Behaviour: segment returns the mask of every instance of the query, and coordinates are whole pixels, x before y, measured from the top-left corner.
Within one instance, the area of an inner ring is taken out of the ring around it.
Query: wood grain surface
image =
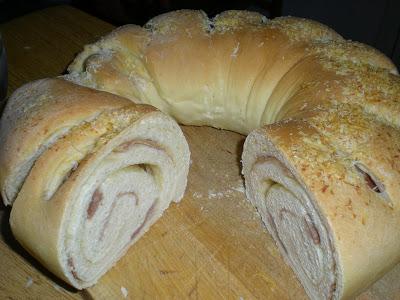
[[[192,153],[192,161],[187,192],[181,203],[172,205],[163,216],[94,287],[81,291],[76,291],[57,279],[25,252],[12,237],[8,223],[9,209],[1,205],[0,214],[1,231],[0,240],[0,298],[19,299],[167,299],[306,299],[305,293],[289,267],[284,263],[273,241],[264,228],[254,209],[245,199],[242,178],[240,174],[240,157],[244,136],[235,133],[204,127],[182,126]],[[5,41],[9,66],[9,93],[24,83],[40,78],[56,76],[62,73],[68,64],[84,45],[97,39],[112,29],[111,25],[68,6],[58,6],[28,15],[0,26]],[[359,299],[400,299],[400,265],[399,265],[357,298]]]

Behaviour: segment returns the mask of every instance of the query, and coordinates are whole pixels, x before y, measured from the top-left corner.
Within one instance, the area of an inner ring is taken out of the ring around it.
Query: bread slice
[[[1,149],[2,163],[8,167],[3,174],[2,188],[9,202],[13,203],[10,220],[12,231],[18,241],[36,258],[52,272],[78,289],[93,285],[149,228],[162,214],[172,201],[180,201],[185,190],[189,164],[189,149],[181,130],[174,120],[153,108],[145,105],[137,105],[120,97],[78,86],[60,79],[46,79],[25,86],[13,95],[6,109],[6,114],[2,121],[2,137],[5,147]],[[14,119],[18,115],[14,123],[6,122]]]

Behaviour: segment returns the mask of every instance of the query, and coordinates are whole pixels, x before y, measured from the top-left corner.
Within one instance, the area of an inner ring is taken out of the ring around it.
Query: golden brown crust
[[[285,17],[269,20],[257,13],[244,11],[225,11],[211,20],[201,11],[182,10],[161,15],[151,20],[142,28],[130,25],[117,30],[91,46],[87,46],[70,67],[68,77],[75,82],[105,90],[153,105],[175,117],[179,121],[186,124],[207,125],[246,133],[264,124],[276,121],[282,106],[297,106],[297,101],[290,101],[303,86],[313,84],[320,74],[331,74],[324,77],[325,81],[331,81],[342,75],[348,76],[349,72],[356,73],[361,69],[371,68],[381,74],[397,72],[392,62],[376,50],[363,44],[346,41],[330,28],[314,21],[292,17]],[[296,66],[302,64],[302,69]]]
[[[44,79],[27,84],[13,94],[7,104],[1,121],[0,140],[3,146],[0,151],[0,163],[2,167],[0,171],[0,184],[3,198],[6,203],[12,203],[24,179],[37,156],[49,146],[59,137],[66,134],[73,127],[95,118],[103,112],[132,105],[131,102],[117,96],[78,86],[61,79]]]

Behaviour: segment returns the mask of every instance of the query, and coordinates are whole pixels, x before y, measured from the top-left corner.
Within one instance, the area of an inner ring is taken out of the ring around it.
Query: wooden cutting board
[[[0,210],[1,233],[0,238],[0,298],[25,298],[44,299],[65,298],[80,299],[84,298],[107,299],[306,299],[305,293],[291,270],[283,261],[273,241],[266,231],[252,206],[246,201],[240,169],[240,157],[244,136],[235,133],[204,127],[182,126],[183,130],[191,148],[192,160],[187,191],[181,203],[172,205],[158,222],[129,251],[95,286],[84,291],[76,291],[59,281],[24,251],[13,238],[8,225],[9,209],[2,206]],[[0,26],[5,40],[9,65],[9,93],[25,82],[40,78],[55,76],[63,72],[68,64],[84,45],[97,39],[112,29],[111,25],[68,6],[59,6],[30,14]],[[361,299],[400,299],[400,266],[398,266],[357,298]]]

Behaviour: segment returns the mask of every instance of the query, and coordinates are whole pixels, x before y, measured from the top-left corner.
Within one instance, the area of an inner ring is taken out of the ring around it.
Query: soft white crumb
[[[28,287],[32,286],[33,282],[33,280],[30,276],[29,278],[28,276],[27,281],[25,285],[25,288],[30,288]]]
[[[128,294],[128,291],[125,287],[121,286],[121,292],[124,298],[127,298]]]

